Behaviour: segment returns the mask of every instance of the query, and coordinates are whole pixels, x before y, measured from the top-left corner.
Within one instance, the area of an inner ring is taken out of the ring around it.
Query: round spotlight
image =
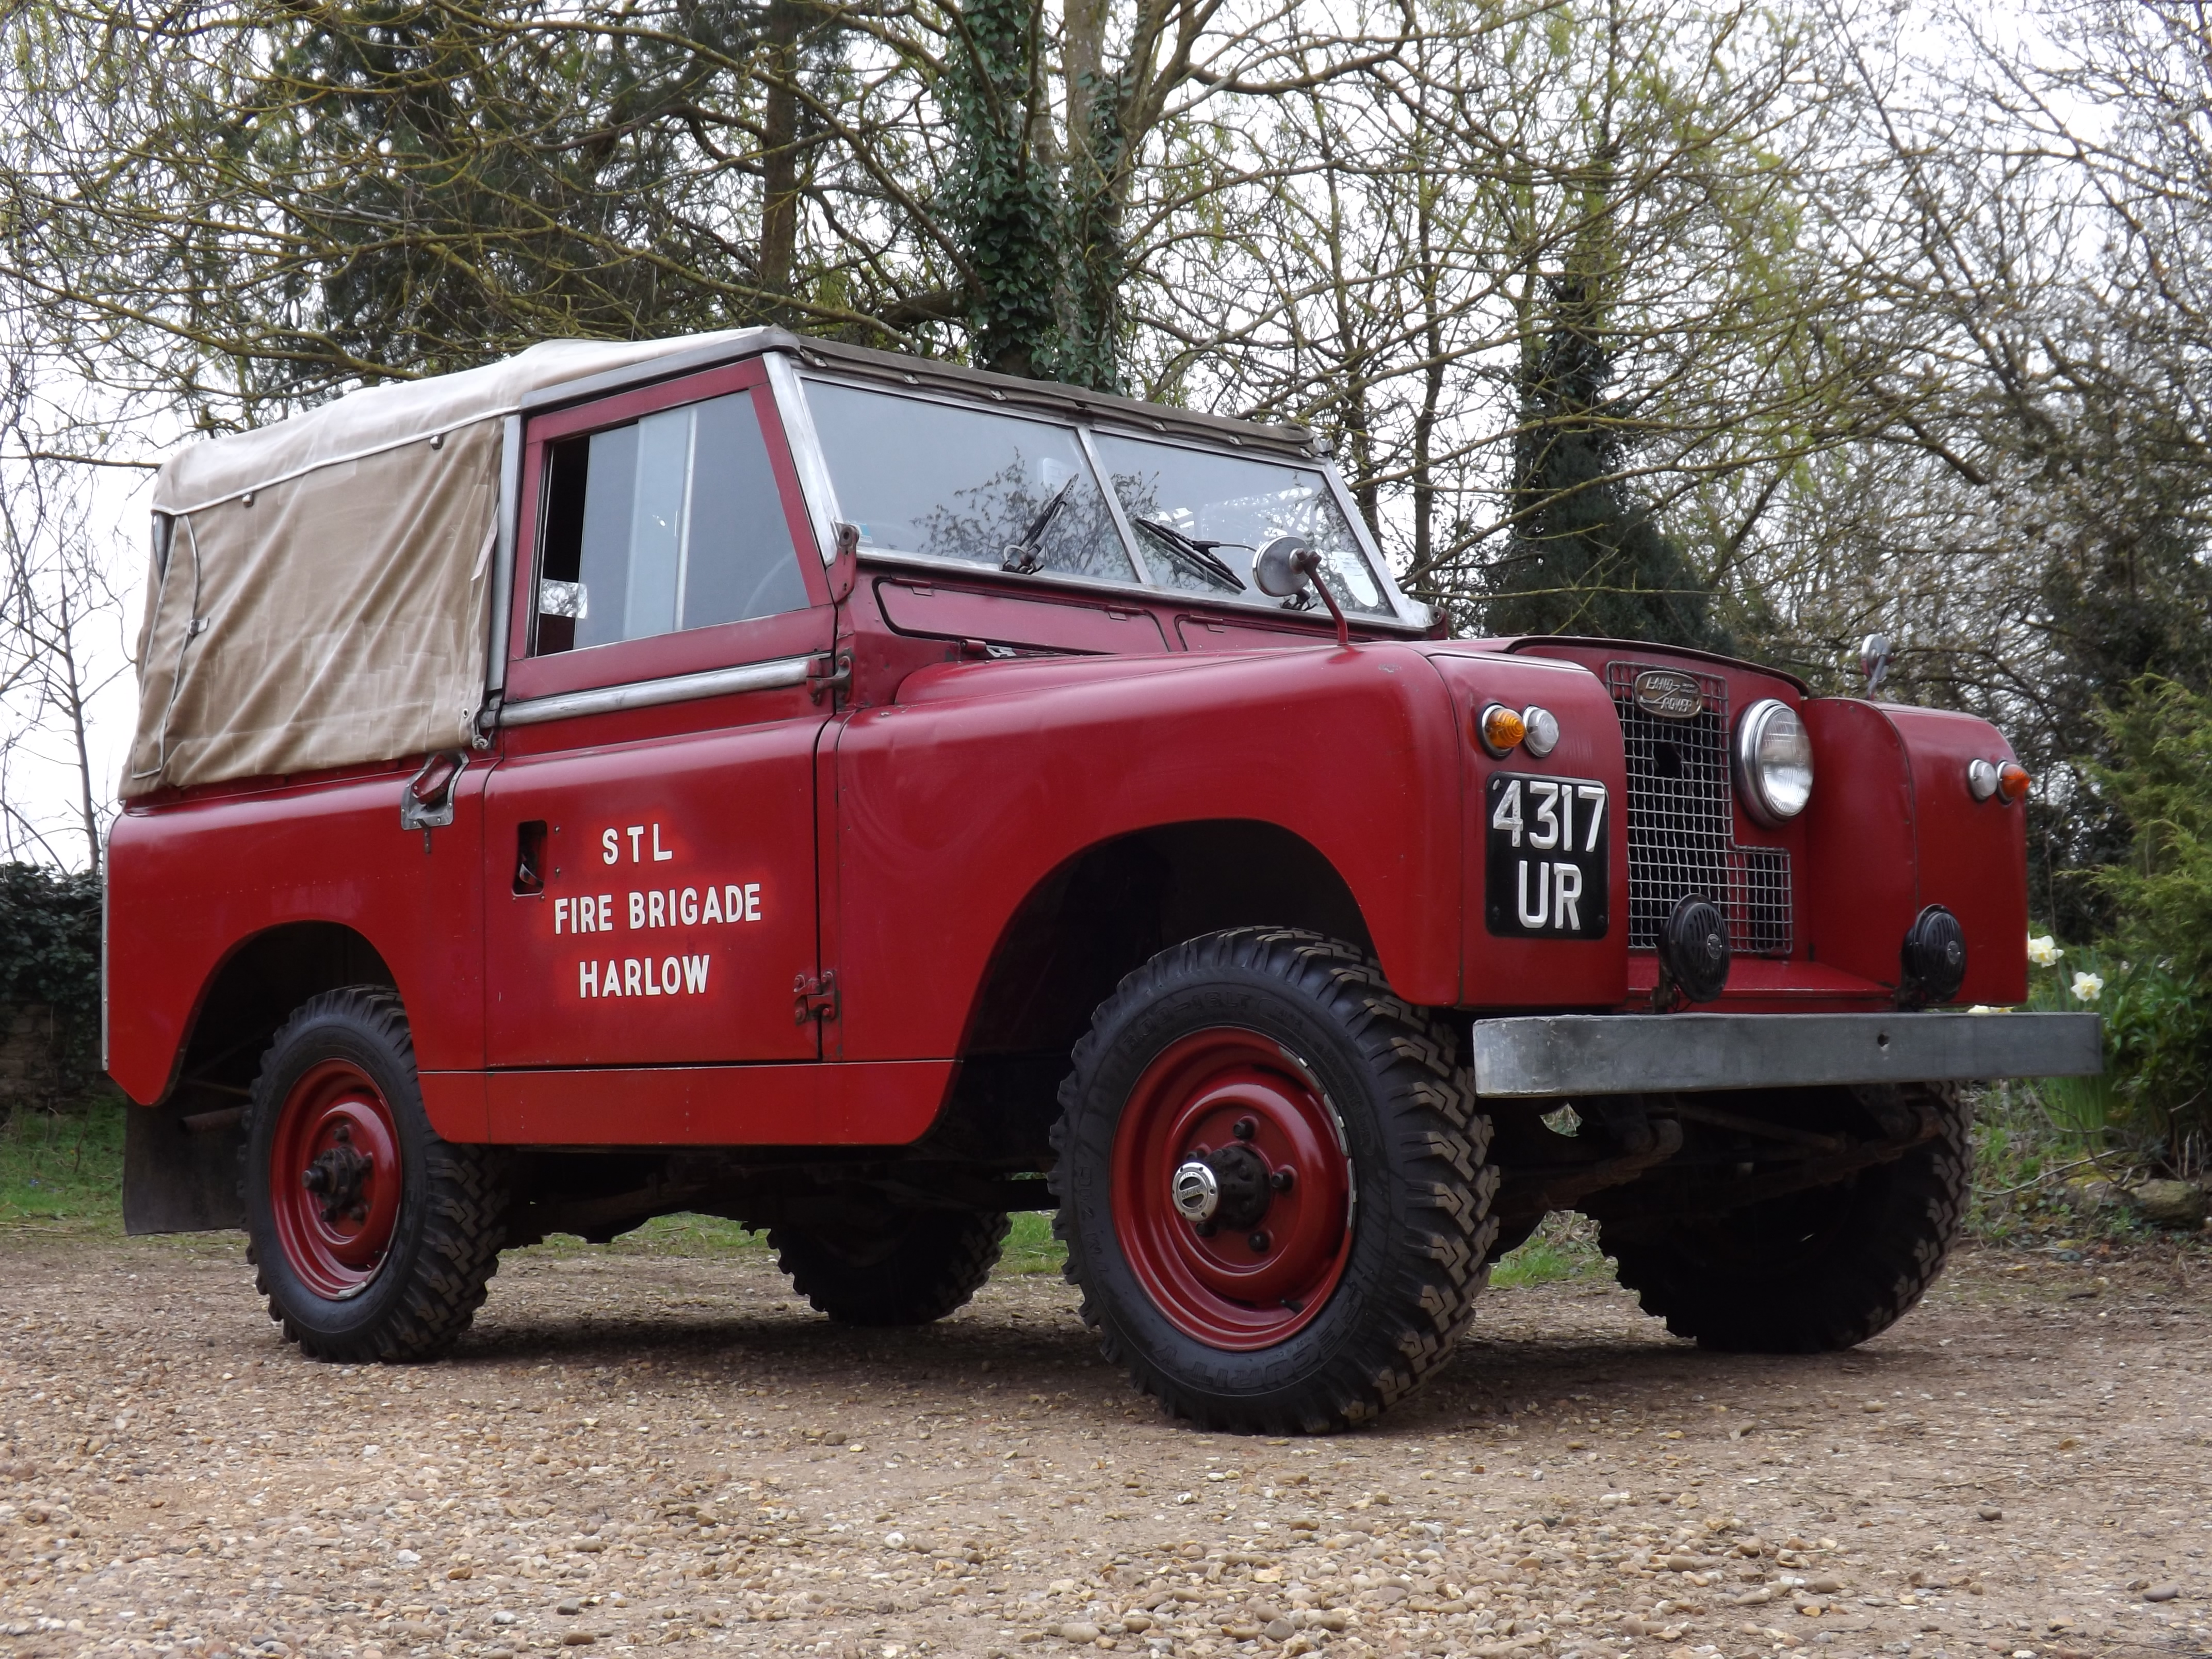
[[[1558,720],[1550,711],[1540,706],[1531,705],[1521,712],[1525,730],[1522,744],[1528,754],[1540,758],[1549,755],[1556,747],[1560,733]]]
[[[1752,818],[1767,827],[1775,828],[1804,811],[1814,781],[1809,734],[1796,712],[1778,700],[1765,699],[1750,705],[1738,721],[1735,744],[1735,775],[1739,792]]]
[[[1502,758],[1523,742],[1527,735],[1527,726],[1521,714],[1499,703],[1490,703],[1482,709],[1476,722],[1477,735],[1486,750],[1494,757]]]

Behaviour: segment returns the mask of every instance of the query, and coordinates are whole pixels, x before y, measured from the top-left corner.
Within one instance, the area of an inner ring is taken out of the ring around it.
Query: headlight
[[[1802,811],[1809,799],[1814,779],[1810,740],[1802,720],[1793,709],[1776,699],[1759,700],[1745,711],[1738,722],[1735,745],[1735,776],[1740,795],[1752,818],[1768,827],[1776,827]]]

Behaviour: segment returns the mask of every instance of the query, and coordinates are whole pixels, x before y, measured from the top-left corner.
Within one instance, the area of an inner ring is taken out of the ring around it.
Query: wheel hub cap
[[[325,1224],[335,1224],[342,1215],[356,1221],[365,1218],[367,1209],[362,1198],[364,1184],[374,1168],[373,1161],[352,1146],[351,1125],[342,1121],[334,1130],[334,1144],[316,1157],[301,1175],[305,1189],[322,1198],[321,1214]]]
[[[1218,1181],[1212,1166],[1203,1159],[1193,1158],[1179,1165],[1174,1175],[1172,1197],[1176,1209],[1194,1226],[1210,1222],[1218,1209],[1220,1195]]]

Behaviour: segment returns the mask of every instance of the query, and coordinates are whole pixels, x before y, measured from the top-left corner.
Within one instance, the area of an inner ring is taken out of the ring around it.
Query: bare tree
[[[97,774],[92,708],[101,693],[132,670],[122,630],[125,608],[94,539],[82,468],[55,456],[32,422],[35,402],[31,361],[19,356],[0,383],[0,839],[11,856],[34,852],[45,863],[75,865],[67,842],[81,834],[83,866],[98,875],[112,801],[106,778]],[[46,807],[52,794],[32,785],[27,774],[58,769],[72,776],[74,800],[58,815]]]

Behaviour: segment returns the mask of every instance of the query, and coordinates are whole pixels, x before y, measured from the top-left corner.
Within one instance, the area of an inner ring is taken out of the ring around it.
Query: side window
[[[652,414],[626,424],[555,441],[547,448],[533,654],[544,655],[805,609],[809,603],[752,396],[742,392]]]

